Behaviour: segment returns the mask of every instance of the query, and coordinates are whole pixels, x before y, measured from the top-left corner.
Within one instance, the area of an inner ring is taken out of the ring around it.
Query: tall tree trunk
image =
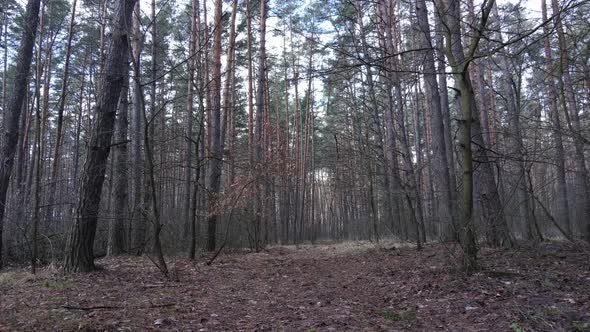
[[[29,0],[27,4],[24,18],[24,28],[22,33],[21,44],[16,57],[17,62],[15,72],[15,76],[13,90],[8,106],[4,112],[3,125],[3,134],[4,138],[1,143],[0,150],[0,268],[2,268],[3,231],[5,208],[8,188],[14,162],[14,158],[18,140],[19,126],[19,121],[27,89],[27,82],[30,75],[30,70],[33,53],[33,48],[39,20],[39,16],[40,0]]]
[[[395,52],[393,42],[393,24],[394,19],[393,14],[394,10],[393,5],[390,1],[381,1],[381,7],[382,15],[384,16],[385,46],[387,59],[386,85],[388,102],[388,106],[385,112],[385,125],[386,129],[385,164],[386,168],[385,177],[386,216],[389,220],[391,232],[399,232],[395,224],[400,225],[402,221],[401,214],[401,209],[402,205],[399,193],[402,191],[399,170],[399,162],[396,154],[397,148],[394,117],[395,110],[394,109],[395,101],[393,91],[394,74],[393,57]]]
[[[162,227],[160,209],[155,171],[154,156],[154,149],[152,143],[153,137],[150,139],[150,124],[154,119],[155,114],[152,114],[151,121],[148,118],[144,108],[143,116],[144,126],[143,134],[144,150],[146,165],[146,172],[147,186],[149,191],[148,198],[149,196],[148,202],[150,209],[150,216],[153,230],[152,231],[152,243],[151,254],[155,257],[151,259],[158,268],[164,275],[168,275],[168,271],[166,263],[164,259],[163,254],[160,237]]]
[[[416,0],[417,26],[419,30],[419,47],[427,50],[423,52],[423,59],[424,81],[425,91],[430,102],[429,109],[431,113],[430,129],[433,136],[431,142],[433,163],[433,167],[438,170],[447,170],[452,167],[447,159],[447,149],[451,149],[446,144],[441,100],[438,83],[436,77],[436,70],[433,50],[429,49],[432,42],[429,25],[427,9],[425,0]],[[440,209],[438,214],[441,221],[446,224],[451,223],[455,220],[454,208],[452,202],[452,191],[451,180],[448,172],[443,172],[435,177],[436,192],[438,193],[436,199],[441,201],[438,205]]]
[[[76,118],[76,128],[75,132],[74,145],[73,170],[74,172],[72,181],[73,187],[73,191],[76,192],[78,191],[78,174],[79,170],[80,148],[80,143],[81,137],[83,116],[84,102],[84,95],[86,87],[86,73],[89,55],[90,51],[85,53],[83,68],[81,69],[80,88],[78,94],[78,112]]]
[[[41,121],[42,123],[41,110],[38,104],[35,110],[35,126],[34,157],[35,163],[31,166],[35,173],[33,205],[32,220],[32,244],[31,267],[31,273],[35,275],[38,255],[38,229],[40,216],[41,182],[43,166],[42,150],[41,148],[42,140]]]
[[[3,16],[4,18],[3,23],[4,23],[3,27],[4,31],[4,41],[3,46],[4,44],[3,63],[3,70],[2,93],[2,120],[3,120],[6,112],[7,102],[7,74],[8,52],[8,27],[7,12],[5,11]]]
[[[208,227],[207,244],[207,251],[214,251],[216,248],[217,219],[219,212],[217,205],[218,197],[220,189],[220,184],[222,169],[222,159],[220,127],[221,99],[221,35],[222,25],[221,21],[222,15],[222,0],[215,0],[215,17],[214,21],[215,27],[214,32],[212,68],[212,74],[211,91],[212,97],[210,130],[211,136],[211,147],[209,163],[208,205],[208,218],[207,223]]]
[[[299,206],[301,203],[301,177],[299,176],[301,168],[301,113],[299,101],[299,64],[294,52],[292,52],[292,64],[294,72],[293,84],[294,86],[294,123],[295,127],[294,144],[295,148],[294,155],[294,171],[295,175],[294,196],[294,208],[293,235],[294,243],[298,244],[302,240],[300,236],[301,233],[300,228],[300,221],[303,217],[299,215]],[[293,23],[291,18],[290,20],[290,31],[291,47],[293,47]]]
[[[357,15],[356,22],[359,28],[360,47],[356,50],[358,54],[363,54],[365,63],[367,85],[370,104],[370,113],[377,147],[377,151],[380,155],[380,160],[386,160],[387,148],[384,143],[384,136],[379,111],[379,106],[373,75],[373,70],[370,65],[371,61],[369,54],[369,46],[366,37],[366,33],[363,21],[363,9],[361,0],[356,0],[356,11]],[[389,180],[389,176],[384,176],[385,189],[386,187],[388,191],[390,187]],[[379,214],[375,213],[371,215],[375,218],[374,223],[378,225]],[[371,194],[371,207],[373,203],[373,197]],[[370,172],[370,178],[372,178],[372,174]]]
[[[142,208],[144,200],[143,185],[144,176],[143,171],[144,160],[142,152],[142,144],[143,138],[142,129],[143,115],[145,106],[142,102],[141,67],[141,55],[143,44],[143,35],[140,30],[141,18],[140,1],[137,1],[135,5],[132,19],[131,44],[131,57],[133,68],[132,125],[132,133],[131,137],[132,145],[132,157],[134,161],[132,168],[133,186],[132,184],[133,197],[132,206],[133,204],[132,220],[130,233],[134,234],[132,249],[138,255],[142,253],[145,245],[145,236],[147,227],[145,218],[143,217]]]
[[[52,218],[54,209],[53,205],[55,197],[56,187],[58,182],[61,160],[61,150],[63,142],[63,123],[64,113],[68,91],[71,48],[75,25],[76,10],[77,0],[73,0],[72,5],[68,35],[66,45],[66,50],[60,95],[57,108],[57,122],[55,147],[53,155],[53,162],[51,172],[51,179],[49,193],[49,200],[46,212],[46,219]]]
[[[252,60],[253,56],[252,47],[252,36],[251,25],[252,17],[251,4],[251,0],[246,0],[246,12],[247,34],[247,44],[248,78],[248,143],[249,141],[248,150],[248,156],[251,169],[253,165],[254,159],[254,148],[255,144],[254,137],[254,126],[253,87],[253,65]]]
[[[114,175],[112,181],[114,184],[114,189],[112,194],[112,198],[114,203],[114,218],[110,219],[109,232],[109,238],[107,250],[107,255],[118,255],[127,252],[126,245],[126,230],[125,225],[128,218],[128,212],[129,208],[128,201],[128,164],[129,166],[127,136],[128,126],[128,94],[129,80],[127,79],[123,87],[119,101],[118,116],[116,120],[115,140],[113,143],[115,147],[113,158]]]
[[[197,18],[199,6],[198,0],[193,0],[191,12],[191,32],[189,45],[188,64],[187,98],[186,103],[187,110],[186,113],[186,140],[185,163],[184,202],[183,213],[185,239],[189,239],[189,248],[193,247],[192,246],[193,239],[189,230],[191,229],[194,217],[191,212],[191,195],[193,147],[193,132],[194,86],[196,54],[196,50],[201,45],[197,45]],[[189,249],[189,256],[194,256],[194,251]]]
[[[260,35],[259,48],[259,54],[257,82],[256,103],[254,138],[255,153],[254,157],[255,163],[255,176],[257,177],[256,186],[257,190],[255,218],[255,248],[257,252],[261,248],[260,233],[263,217],[263,203],[266,190],[262,187],[267,181],[263,180],[263,170],[262,166],[265,161],[264,146],[264,125],[266,101],[265,96],[265,87],[266,47],[265,43],[266,39],[266,4],[267,0],[261,0],[260,5],[260,24],[259,31]]]
[[[568,126],[573,135],[575,152],[575,183],[574,190],[576,205],[575,210],[579,220],[586,220],[587,230],[586,238],[590,243],[590,188],[588,184],[588,171],[586,167],[586,160],[584,152],[584,140],[582,134],[582,128],[580,122],[579,113],[570,72],[568,48],[565,37],[562,21],[562,15],[557,0],[551,0],[552,6],[554,23],[557,33],[560,55],[558,70],[560,75],[558,80],[561,94],[561,101]],[[571,224],[569,228],[573,228]]]
[[[449,175],[450,195],[452,210],[455,216],[452,222],[444,227],[441,231],[445,234],[440,234],[442,239],[448,239],[455,236],[449,234],[449,230],[456,228],[455,225],[457,218],[457,183],[456,174],[455,155],[453,147],[452,128],[447,81],[446,66],[446,62],[444,58],[444,31],[440,16],[435,14],[436,45],[436,52],[438,76],[438,81],[440,92],[440,96],[441,112],[443,117],[444,133],[444,138],[446,150],[448,166],[447,171]]]
[[[106,62],[105,72],[101,79],[99,95],[95,109],[96,117],[82,174],[81,185],[75,220],[68,238],[64,268],[65,272],[88,271],[94,270],[94,239],[96,231],[102,188],[105,177],[105,172],[111,146],[117,106],[121,92],[125,83],[128,54],[128,34],[127,27],[131,27],[131,20],[135,0],[118,0],[110,45],[110,50]]]
[[[477,247],[473,213],[473,174],[472,125],[478,117],[474,93],[468,69],[469,62],[472,60],[481,38],[481,34],[486,25],[494,0],[488,0],[483,8],[481,20],[478,25],[478,30],[468,46],[468,55],[464,54],[461,31],[460,20],[461,16],[460,1],[456,0],[450,0],[445,4],[442,0],[436,3],[438,13],[446,30],[446,39],[445,52],[453,71],[456,84],[460,99],[460,117],[459,124],[460,132],[461,166],[462,186],[460,212],[459,216],[460,238],[464,253],[463,266],[468,272],[477,269]],[[482,135],[480,129],[476,134]]]
[[[558,108],[558,95],[554,80],[555,70],[554,72],[552,53],[549,36],[551,28],[546,24],[543,29],[546,36],[544,39],[544,47],[546,71],[548,76],[546,80],[547,94],[549,101],[549,116],[552,126],[552,137],[555,150],[554,160],[556,173],[556,187],[557,195],[556,200],[557,210],[555,214],[565,229],[569,229],[571,224],[570,217],[570,213],[567,188],[565,170],[565,157],[564,146],[562,136],[562,128]],[[547,22],[547,8],[546,1],[542,0],[542,20]]]
[[[232,86],[232,82],[235,78],[235,70],[234,66],[235,56],[236,19],[237,13],[237,0],[233,0],[232,5],[232,11],[230,23],[229,43],[227,52],[225,80],[223,91],[223,105],[222,109],[223,113],[223,118],[221,122],[221,139],[220,137],[221,150],[226,157],[227,162],[232,157],[231,150],[231,144],[229,149],[226,150],[226,140],[228,135],[229,133],[231,143],[231,133],[228,132],[228,125],[231,129],[231,122],[234,112],[234,105],[231,103],[236,101],[232,97],[232,93],[230,90]],[[229,175],[233,172],[228,172],[228,175],[226,182],[226,186],[232,185],[232,180]],[[227,171],[231,170],[227,166]]]
[[[199,116],[200,116],[198,137],[197,139],[199,143],[196,147],[198,158],[198,166],[196,170],[197,179],[196,184],[201,188],[206,188],[207,166],[204,162],[207,157],[206,147],[207,147],[205,122],[206,120],[206,110],[204,102],[208,100],[208,89],[206,86],[206,80],[208,76],[205,71],[206,65],[207,50],[208,36],[206,35],[207,27],[202,28],[200,13],[197,17],[197,25],[198,29],[197,38],[197,44],[205,51],[198,54],[197,65],[197,71],[199,74],[197,77],[197,93],[199,108]],[[208,217],[205,213],[203,217],[196,218],[193,231],[194,238],[193,242],[196,249],[198,242],[201,231],[201,223]],[[198,209],[206,212],[206,206],[207,196],[204,190],[199,196],[195,195],[197,202],[194,203],[195,214]],[[196,195],[199,191],[194,191]],[[205,1],[203,5],[205,10]]]

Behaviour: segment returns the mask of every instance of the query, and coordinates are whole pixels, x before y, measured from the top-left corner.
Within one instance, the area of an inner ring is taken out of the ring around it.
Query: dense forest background
[[[47,262],[65,259],[66,271],[92,271],[94,256],[149,253],[163,273],[168,270],[162,255],[187,255],[193,259],[199,252],[248,247],[258,251],[271,244],[297,244],[327,240],[348,240],[393,238],[421,245],[428,241],[459,241],[465,253],[464,264],[468,270],[476,267],[479,246],[509,246],[548,239],[590,240],[590,196],[587,167],[590,117],[590,2],[583,0],[545,0],[525,2],[457,0],[239,1],[30,0],[26,5],[20,1],[2,0],[0,14],[2,143],[0,149],[0,267],[3,262]]]

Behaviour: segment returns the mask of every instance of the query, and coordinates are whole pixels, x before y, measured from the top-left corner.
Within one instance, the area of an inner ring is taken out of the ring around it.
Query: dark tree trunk
[[[141,55],[143,43],[143,35],[140,29],[141,21],[140,2],[136,1],[132,22],[131,44],[132,54],[133,74],[132,125],[132,133],[131,137],[132,143],[132,157],[134,161],[132,169],[133,184],[132,188],[133,196],[132,202],[133,206],[133,221],[131,224],[133,236],[133,251],[138,255],[142,253],[145,246],[145,236],[147,227],[145,218],[143,217],[142,208],[145,195],[142,190],[143,186],[143,162],[142,145],[143,137],[142,130],[143,114],[145,110],[145,106],[142,102],[142,87],[140,82],[141,76]]]
[[[104,75],[100,79],[101,83],[95,111],[96,117],[89,144],[88,152],[81,176],[81,183],[75,220],[68,238],[64,267],[65,272],[90,271],[94,270],[94,254],[93,247],[97,224],[102,189],[105,177],[105,171],[111,147],[111,140],[113,135],[117,106],[121,92],[127,78],[128,40],[128,33],[127,28],[131,26],[131,20],[135,0],[119,0],[116,11],[109,52]]]
[[[478,120],[478,114],[475,101],[475,95],[469,73],[469,64],[473,57],[480,41],[482,31],[486,25],[494,0],[490,0],[482,10],[482,15],[477,34],[473,38],[468,47],[467,56],[463,49],[460,23],[461,19],[460,0],[449,0],[448,3],[439,0],[436,5],[440,17],[445,28],[446,36],[445,52],[454,73],[455,82],[460,100],[459,139],[461,154],[461,174],[463,187],[460,198],[459,225],[460,240],[464,253],[463,266],[468,272],[477,269],[477,247],[473,213],[473,203],[474,175],[472,142],[473,136],[477,144],[483,147],[483,139]],[[483,155],[479,157],[486,157],[485,150],[480,151]],[[494,174],[485,173],[488,178]],[[493,182],[493,178],[487,180]]]
[[[129,166],[127,137],[128,125],[128,82],[127,80],[121,93],[119,105],[118,117],[116,121],[116,127],[115,140],[112,144],[116,144],[114,154],[114,176],[113,178],[114,188],[112,196],[114,203],[114,217],[110,222],[109,232],[108,255],[118,255],[126,252],[126,230],[125,225],[128,218],[128,164]]]
[[[221,34],[222,0],[215,0],[215,26],[218,27],[214,30],[213,53],[213,63],[211,89],[212,97],[211,116],[212,120],[210,124],[211,148],[209,164],[209,175],[208,218],[207,222],[208,226],[207,251],[214,251],[216,247],[216,232],[218,209],[217,204],[220,187],[222,167],[222,159],[220,127],[221,113]]]
[[[14,161],[15,152],[18,144],[19,122],[24,100],[27,92],[27,82],[30,75],[30,70],[33,53],[33,48],[39,20],[39,16],[40,0],[29,0],[27,4],[26,10],[24,18],[25,26],[22,34],[21,45],[16,57],[17,61],[14,84],[12,95],[4,114],[3,133],[2,145],[0,147],[0,269],[2,266],[2,251],[3,245],[2,240],[6,198]]]

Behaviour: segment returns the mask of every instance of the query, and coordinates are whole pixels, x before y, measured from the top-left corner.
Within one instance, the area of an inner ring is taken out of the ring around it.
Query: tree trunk
[[[217,204],[222,170],[222,159],[220,127],[221,99],[221,36],[222,0],[215,0],[215,25],[213,47],[213,61],[211,89],[212,97],[210,130],[211,142],[211,149],[209,163],[208,205],[208,218],[207,223],[208,227],[207,246],[207,251],[214,251],[216,248],[216,233],[218,210]]]
[[[233,0],[232,5],[232,11],[230,23],[229,43],[227,53],[225,79],[223,93],[223,119],[221,123],[221,149],[223,153],[227,155],[227,157],[231,157],[231,153],[226,153],[226,139],[228,128],[232,115],[234,112],[233,108],[230,87],[231,89],[231,83],[235,75],[234,61],[235,57],[235,41],[236,29],[235,25],[237,13],[237,0]],[[228,180],[228,184],[231,185],[231,184]]]
[[[565,157],[564,146],[562,136],[562,128],[558,108],[558,94],[554,79],[555,74],[553,65],[552,52],[549,39],[550,29],[549,25],[544,25],[544,32],[547,36],[544,39],[544,47],[546,70],[548,76],[546,80],[546,84],[549,101],[549,115],[552,126],[552,137],[555,150],[554,160],[556,172],[556,187],[557,195],[556,200],[557,210],[555,214],[565,229],[569,229],[571,222],[565,171]],[[542,20],[547,22],[547,8],[546,1],[542,0]]]
[[[559,69],[559,84],[561,95],[561,101],[568,126],[572,132],[574,140],[575,156],[575,183],[574,190],[576,206],[575,211],[579,220],[586,220],[588,229],[587,230],[586,238],[590,243],[590,210],[590,189],[588,183],[588,171],[586,167],[584,148],[584,142],[575,92],[574,93],[570,71],[568,48],[566,41],[559,6],[557,0],[551,0],[554,19],[555,28],[557,32],[560,54]],[[568,228],[573,228],[571,224]]]
[[[430,128],[432,136],[431,144],[432,148],[433,168],[439,170],[447,170],[452,167],[447,159],[447,149],[451,149],[446,145],[445,136],[445,131],[442,110],[441,98],[439,93],[439,89],[436,77],[436,70],[433,51],[429,49],[432,42],[429,25],[427,9],[425,0],[416,0],[417,26],[419,30],[419,47],[429,50],[423,51],[423,64],[425,92],[430,103],[429,107],[431,114]],[[436,192],[438,193],[436,199],[441,201],[438,205],[440,209],[437,214],[444,224],[451,224],[455,219],[454,210],[452,202],[452,191],[451,180],[449,176],[449,172],[443,172],[435,177]]]
[[[73,0],[72,5],[69,29],[67,38],[65,60],[61,88],[60,97],[58,101],[57,114],[57,122],[55,147],[53,155],[53,163],[51,171],[50,193],[49,200],[46,212],[46,220],[52,218],[54,209],[53,205],[55,198],[56,187],[58,182],[61,160],[61,150],[63,142],[63,123],[64,113],[68,91],[67,90],[69,83],[69,73],[71,48],[75,25],[76,10],[77,0]]]
[[[197,43],[197,18],[199,6],[198,0],[193,0],[191,12],[191,32],[189,44],[188,65],[187,97],[186,104],[187,109],[186,114],[186,133],[185,142],[186,140],[185,163],[184,202],[183,213],[185,239],[189,239],[189,256],[194,257],[194,250],[191,250],[193,240],[189,231],[191,229],[194,217],[191,212],[191,194],[193,147],[193,126],[194,92],[195,65],[196,59],[196,51],[199,46]]]
[[[106,62],[105,73],[100,79],[101,83],[99,94],[95,108],[96,117],[82,174],[81,185],[75,220],[68,238],[64,268],[65,272],[90,271],[94,270],[94,252],[93,247],[97,224],[102,188],[104,182],[106,166],[110,151],[116,114],[117,104],[127,76],[126,72],[128,55],[128,34],[127,27],[131,26],[131,18],[135,0],[119,0],[117,6],[110,44],[110,50]]]
[[[446,5],[442,0],[437,2],[439,14],[445,28],[446,38],[445,52],[454,74],[455,82],[460,98],[460,105],[459,136],[461,155],[461,169],[462,183],[461,202],[459,214],[460,240],[464,253],[463,266],[465,270],[470,271],[477,269],[477,247],[473,213],[473,174],[472,125],[478,117],[474,93],[468,69],[469,63],[472,59],[481,38],[481,34],[486,25],[494,0],[487,2],[482,12],[482,17],[479,23],[479,29],[469,45],[467,57],[464,53],[461,38],[462,40],[460,21],[461,16],[460,1],[456,0],[449,0]],[[475,133],[481,136],[481,130]]]
[[[14,162],[14,158],[18,140],[19,126],[19,121],[27,89],[27,82],[30,75],[30,70],[33,53],[33,48],[39,20],[39,16],[40,0],[28,0],[24,18],[25,25],[22,34],[21,44],[16,57],[17,65],[16,64],[13,92],[7,108],[4,112],[3,125],[3,134],[4,138],[0,147],[0,268],[2,268],[3,231],[5,208],[8,188]]]
[[[114,184],[114,189],[112,194],[112,198],[114,202],[114,218],[110,220],[109,235],[109,240],[107,250],[107,255],[118,255],[127,252],[126,245],[126,232],[125,225],[128,218],[128,167],[129,163],[128,156],[127,139],[128,119],[127,115],[128,111],[128,78],[122,89],[119,103],[118,118],[116,121],[115,140],[112,144],[115,144],[115,149],[113,157],[114,176],[112,180]]]
[[[248,78],[248,141],[249,143],[248,148],[248,152],[250,167],[252,168],[254,160],[254,125],[253,88],[253,65],[252,60],[253,56],[252,47],[252,36],[251,25],[252,17],[251,4],[251,0],[246,0],[246,12],[247,34],[247,44]]]
[[[142,152],[142,144],[143,138],[142,129],[143,115],[145,106],[142,102],[141,67],[141,55],[143,43],[143,35],[140,30],[141,20],[140,2],[138,0],[135,5],[132,22],[131,43],[131,57],[133,68],[132,127],[131,144],[133,160],[132,167],[133,187],[133,199],[132,203],[133,207],[131,227],[133,231],[133,243],[132,248],[135,253],[139,255],[143,252],[145,245],[145,236],[147,227],[145,218],[143,217],[142,208],[144,200],[143,185],[144,176],[143,171],[144,160]]]

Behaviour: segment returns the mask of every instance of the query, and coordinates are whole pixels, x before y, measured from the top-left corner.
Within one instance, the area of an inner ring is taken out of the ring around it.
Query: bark
[[[215,251],[216,247],[217,218],[219,213],[217,205],[218,197],[220,190],[220,184],[222,169],[222,157],[220,128],[221,98],[221,32],[222,0],[215,0],[215,20],[214,38],[213,45],[212,74],[211,91],[212,97],[210,131],[211,141],[211,146],[209,162],[208,206],[207,235],[207,251]]]
[[[130,235],[133,233],[133,250],[138,255],[142,253],[145,245],[146,221],[141,212],[144,200],[143,187],[143,173],[142,136],[142,126],[144,109],[145,105],[142,102],[141,69],[141,55],[143,43],[143,35],[140,29],[141,21],[140,1],[135,4],[132,22],[131,43],[131,57],[133,69],[132,124],[131,146],[133,159],[132,168],[133,186],[132,184],[133,198],[133,221],[131,225],[133,231],[130,230]]]
[[[206,112],[204,102],[207,97],[207,90],[205,86],[206,75],[203,74],[204,63],[203,59],[207,53],[199,52],[197,56],[197,71],[199,74],[197,77],[197,89],[196,89],[199,107],[199,130],[197,138],[196,153],[198,156],[198,161],[196,171],[196,176],[195,187],[193,191],[195,198],[193,205],[193,209],[195,216],[191,233],[193,239],[190,253],[198,247],[198,241],[201,231],[201,223],[202,219],[197,214],[198,209],[204,210],[206,206],[206,202],[207,196],[204,191],[199,192],[198,188],[206,188],[206,171],[207,169],[203,163],[206,159],[207,155],[206,148],[205,127],[205,122]],[[202,32],[208,31],[201,28],[201,16],[197,10],[196,20],[196,24],[198,28],[197,35],[197,44],[201,49],[203,46]],[[206,214],[204,217],[207,218]]]
[[[114,216],[109,225],[109,240],[107,250],[107,255],[119,255],[127,252],[126,245],[126,230],[125,225],[128,218],[128,164],[129,166],[127,136],[128,126],[128,79],[124,84],[120,97],[118,115],[116,122],[115,139],[113,143],[115,145],[113,159],[113,168],[114,166],[113,177],[114,189],[112,195],[112,199],[114,203]]]
[[[41,148],[42,141],[41,122],[41,111],[38,104],[35,111],[35,131],[34,154],[35,161],[32,167],[35,173],[34,188],[32,224],[33,224],[32,235],[32,244],[31,267],[31,273],[35,275],[38,255],[38,229],[40,216],[41,184],[42,172],[43,168]]]
[[[251,7],[251,0],[246,0],[246,12],[247,34],[247,40],[248,82],[248,145],[248,159],[251,167],[253,166],[254,158],[254,118],[253,95],[253,66],[252,59],[253,55],[252,50],[252,41],[251,22],[252,18]]]
[[[294,210],[293,233],[294,243],[298,244],[302,240],[300,236],[301,233],[300,228],[300,221],[303,217],[299,215],[301,200],[301,184],[300,182],[301,178],[299,175],[302,167],[301,158],[301,113],[299,101],[299,73],[298,60],[293,51],[292,60],[292,65],[294,69],[294,76],[293,80],[294,90],[294,117],[295,127],[294,144],[295,148],[294,163],[295,182],[294,195]],[[293,40],[293,33],[292,18],[290,21],[290,32],[291,46],[294,47]]]
[[[3,24],[4,34],[4,41],[3,70],[2,94],[2,119],[4,119],[4,113],[6,112],[7,102],[7,74],[8,52],[8,27],[7,14],[5,10],[3,17],[5,19],[3,20],[4,26]]]
[[[121,92],[125,83],[128,54],[128,34],[127,27],[131,27],[131,18],[135,0],[118,0],[110,44],[110,50],[107,57],[104,75],[100,77],[100,90],[95,108],[96,118],[92,131],[88,150],[81,177],[81,184],[74,223],[68,238],[64,267],[65,272],[90,271],[95,270],[94,261],[94,239],[96,231],[102,189],[104,181],[107,162],[110,152],[117,106]]]
[[[27,82],[30,75],[30,70],[33,53],[33,48],[39,20],[39,16],[40,0],[29,0],[26,7],[24,25],[20,47],[16,56],[16,64],[14,84],[12,95],[4,114],[2,131],[4,137],[0,146],[0,268],[2,268],[3,231],[5,208],[8,188],[14,162],[14,158],[18,140],[19,126],[19,121],[27,89]]]
[[[184,195],[184,205],[183,209],[184,227],[185,238],[190,234],[189,230],[191,229],[194,217],[191,212],[191,192],[193,152],[193,126],[194,92],[195,65],[196,51],[199,46],[197,43],[197,23],[196,16],[199,15],[198,9],[199,5],[198,0],[193,0],[191,12],[191,33],[189,45],[187,95],[186,105],[187,109],[186,114],[186,135],[185,139],[186,143],[185,160],[186,165],[185,170]],[[194,250],[190,250],[192,243],[192,236],[189,240],[189,256],[194,256]]]
[[[265,43],[266,39],[266,4],[267,0],[260,1],[260,24],[259,31],[260,35],[257,83],[255,124],[254,133],[254,142],[255,152],[254,159],[255,175],[257,179],[256,183],[257,191],[255,216],[254,245],[257,252],[261,247],[261,241],[260,234],[263,217],[263,200],[266,198],[261,196],[267,191],[262,187],[268,181],[263,181],[263,163],[265,162],[264,145],[264,128],[266,103],[265,94],[265,85],[266,47]]]
[[[444,138],[446,150],[448,165],[447,171],[449,175],[450,195],[451,205],[455,215],[453,221],[444,229],[445,235],[442,237],[448,239],[448,230],[455,227],[457,206],[457,186],[455,156],[452,135],[452,128],[447,81],[446,67],[446,63],[444,59],[444,31],[439,15],[435,15],[436,42],[437,46],[436,50],[438,75],[438,81],[440,92],[441,113],[443,117],[444,133]]]
[[[80,89],[78,93],[78,110],[76,118],[76,126],[74,144],[73,170],[74,172],[72,181],[74,190],[72,191],[77,192],[78,188],[78,177],[79,165],[80,149],[80,145],[82,126],[82,122],[84,103],[84,94],[86,87],[86,67],[88,63],[89,53],[90,52],[86,52],[84,59],[84,64],[81,72],[80,85]]]
[[[229,125],[234,111],[234,106],[232,105],[231,90],[230,92],[231,83],[235,76],[234,59],[235,61],[235,48],[236,26],[235,28],[237,9],[237,0],[232,1],[232,11],[230,23],[229,43],[227,52],[226,67],[225,79],[223,93],[223,120],[221,123],[221,150],[231,158],[231,153],[226,153],[225,144],[226,146],[226,138],[228,130],[228,123]]]

